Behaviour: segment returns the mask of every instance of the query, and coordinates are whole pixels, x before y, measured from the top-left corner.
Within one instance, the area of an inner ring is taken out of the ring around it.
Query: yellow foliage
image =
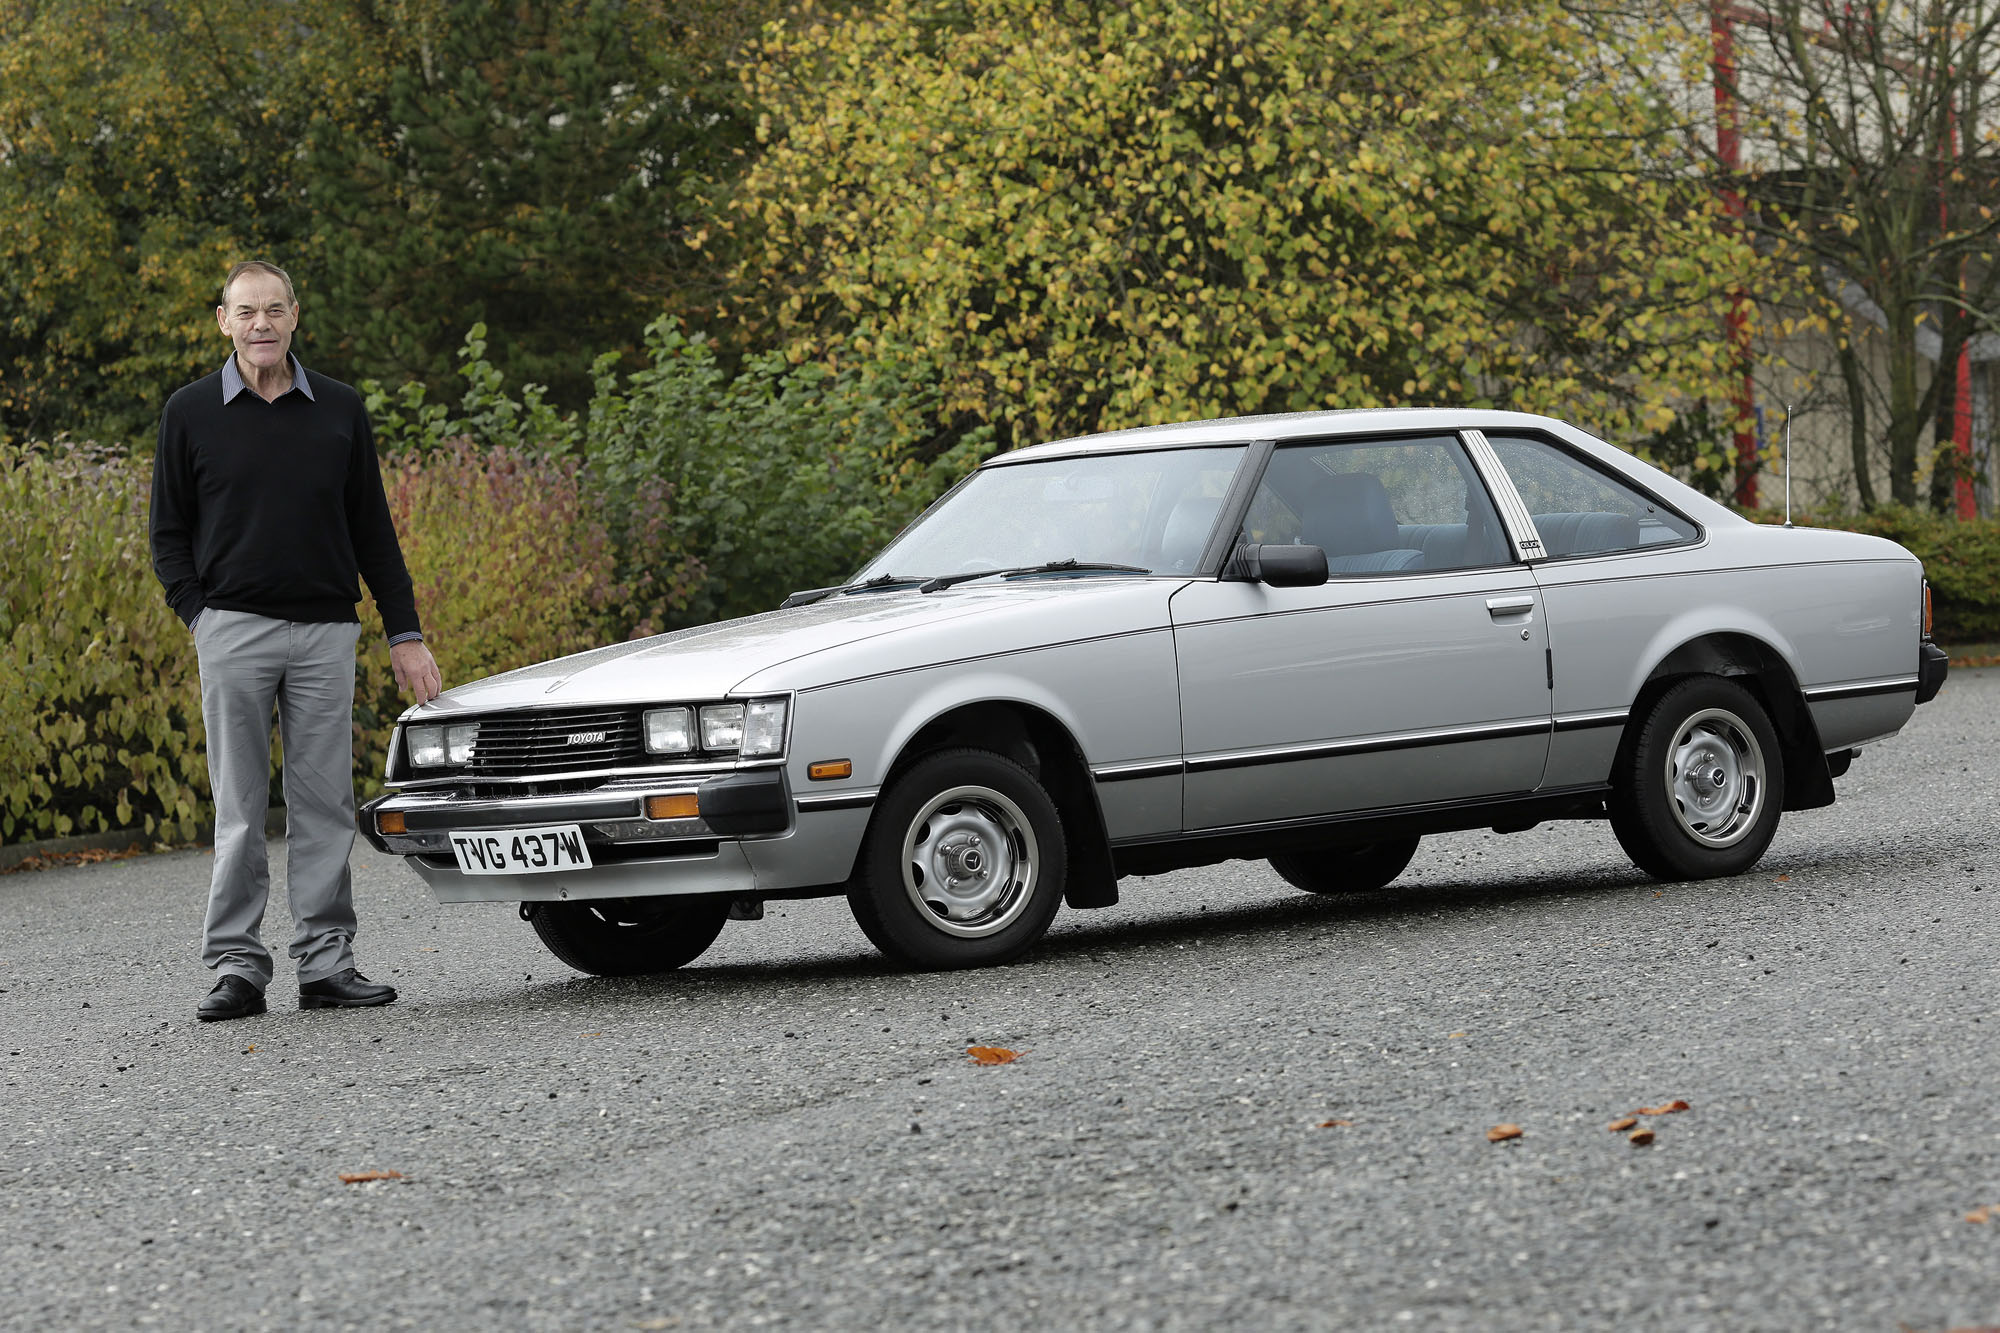
[[[1666,114],[1610,77],[1592,77],[1596,49],[1557,0],[1231,3],[1086,4],[1079,0],[890,0],[839,15],[807,4],[794,24],[774,26],[745,79],[768,113],[765,154],[749,168],[724,227],[744,248],[737,279],[783,332],[827,343],[852,334],[928,349],[948,387],[948,408],[996,423],[1016,441],[1195,415],[1421,402],[1504,405],[1562,413],[1617,438],[1642,434],[1669,403],[1726,392],[1722,302],[1756,262],[1699,190],[1652,169]]]

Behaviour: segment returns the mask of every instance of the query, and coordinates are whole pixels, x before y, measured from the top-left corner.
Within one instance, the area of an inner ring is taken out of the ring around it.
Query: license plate
[[[592,863],[579,826],[575,824],[542,828],[450,833],[461,873],[485,875],[530,874],[591,868]]]

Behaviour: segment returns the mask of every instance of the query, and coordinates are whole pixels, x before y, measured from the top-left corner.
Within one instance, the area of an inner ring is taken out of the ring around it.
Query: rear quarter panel
[[[1691,547],[1544,563],[1535,568],[1547,605],[1555,667],[1553,703],[1558,725],[1547,783],[1602,781],[1608,775],[1621,728],[1563,730],[1563,720],[1628,709],[1655,667],[1679,647],[1704,636],[1726,633],[1752,637],[1777,652],[1806,693],[1915,678],[1921,629],[1921,566],[1895,543],[1851,533],[1756,526],[1739,521],[1714,525],[1702,542]],[[1914,691],[1812,704],[1824,747],[1831,750],[1890,734],[1902,726],[1914,708]]]

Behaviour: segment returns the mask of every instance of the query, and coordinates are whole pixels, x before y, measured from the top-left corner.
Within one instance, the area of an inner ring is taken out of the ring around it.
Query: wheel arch
[[[1814,809],[1834,802],[1833,780],[1813,717],[1794,672],[1784,655],[1766,640],[1742,631],[1715,631],[1688,639],[1663,656],[1654,666],[1636,694],[1618,752],[1617,771],[1625,771],[1641,725],[1659,698],[1678,681],[1694,675],[1711,675],[1732,680],[1755,695],[1778,733],[1785,778],[1784,810]]]
[[[899,748],[883,779],[884,790],[924,757],[945,749],[967,747],[990,750],[1021,764],[1048,792],[1062,817],[1068,872],[1064,901],[1072,908],[1108,907],[1117,903],[1117,890],[1106,825],[1086,759],[1070,728],[1046,709],[1019,699],[993,698],[959,703],[935,715],[912,732]]]

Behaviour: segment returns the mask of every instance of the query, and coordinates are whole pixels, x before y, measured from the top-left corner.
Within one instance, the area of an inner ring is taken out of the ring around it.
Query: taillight
[[[1925,579],[1922,590],[1922,639],[1927,642],[1932,638],[1933,628],[1933,618],[1932,589]]]

